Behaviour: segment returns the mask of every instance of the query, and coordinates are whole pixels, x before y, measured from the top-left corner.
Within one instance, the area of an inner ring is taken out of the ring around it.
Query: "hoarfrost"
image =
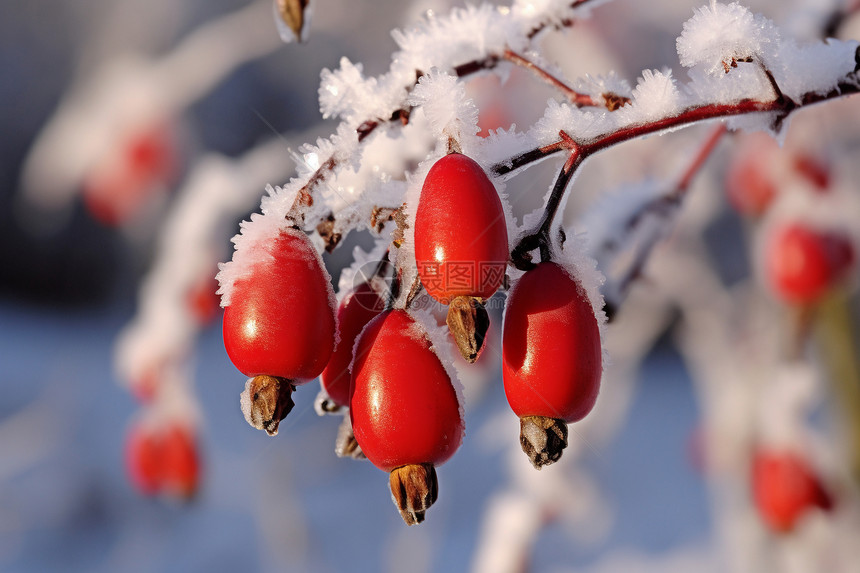
[[[670,71],[656,71],[645,70],[639,82],[632,93],[633,97],[630,105],[625,106],[614,112],[614,116],[621,122],[631,124],[644,123],[676,115],[682,111],[685,102],[677,88]]]
[[[466,96],[465,85],[454,76],[434,68],[419,80],[408,100],[409,104],[422,108],[434,135],[444,143],[451,137],[462,144],[469,139],[474,139],[480,130],[478,126],[478,110],[473,101]]]
[[[779,37],[774,23],[760,15],[755,15],[747,8],[736,2],[724,4],[712,0],[709,6],[704,6],[695,11],[693,17],[684,24],[682,34],[677,40],[676,45],[681,64],[686,67],[701,66],[708,74],[715,75],[727,72],[729,67],[738,61],[753,58],[769,63],[773,59]]]

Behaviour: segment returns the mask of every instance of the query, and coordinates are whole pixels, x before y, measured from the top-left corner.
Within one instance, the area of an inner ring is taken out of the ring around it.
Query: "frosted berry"
[[[332,355],[335,341],[335,317],[331,302],[335,296],[316,252],[305,234],[296,230],[286,230],[264,247],[269,251],[270,259],[257,263],[249,275],[236,281],[233,287],[230,304],[225,309],[223,319],[223,337],[226,351],[235,366],[247,376],[254,378],[246,389],[246,419],[256,427],[275,435],[279,423],[292,407],[291,393],[294,386],[310,381],[322,372]]]
[[[430,296],[444,304],[451,304],[448,323],[463,356],[471,362],[477,359],[483,346],[483,339],[490,321],[481,303],[494,294],[503,281],[508,255],[506,219],[498,193],[483,169],[474,160],[460,153],[452,153],[441,158],[433,165],[425,178],[415,218],[415,256],[421,281]]]
[[[426,510],[434,501],[438,490],[434,467],[448,460],[460,446],[464,425],[458,399],[450,377],[432,348],[423,328],[404,310],[385,311],[369,323],[356,343],[350,395],[350,413],[355,437],[367,458],[377,467],[390,473],[392,493],[404,520],[410,525],[422,521]]]
[[[354,343],[363,328],[384,309],[385,304],[383,300],[368,283],[362,283],[344,298],[339,305],[337,316],[337,325],[339,337],[339,343],[321,376],[321,382],[324,389],[333,402],[338,406],[347,407],[349,403],[350,373],[349,367],[352,360]]]
[[[567,424],[582,419],[593,407],[598,395],[602,369],[602,351],[598,323],[591,304],[581,284],[559,265],[552,262],[542,262],[522,276],[509,293],[503,329],[503,377],[506,396],[512,409],[521,418],[521,442],[526,453],[537,468],[557,460],[567,443]]]

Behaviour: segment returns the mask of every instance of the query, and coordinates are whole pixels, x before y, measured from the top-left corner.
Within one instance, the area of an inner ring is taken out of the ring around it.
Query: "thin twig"
[[[715,126],[706,140],[690,164],[679,179],[674,194],[679,196],[685,194],[695,176],[701,169],[727,130],[725,123],[721,123]]]
[[[631,217],[626,226],[628,233],[636,229],[645,218],[649,214],[668,222],[678,210],[692,181],[702,168],[715,149],[717,144],[726,132],[725,124],[720,124],[713,129],[679,179],[674,189],[646,205]],[[654,232],[639,248],[632,262],[625,273],[617,280],[617,286],[612,293],[613,296],[607,296],[607,316],[611,319],[624,299],[627,293],[635,280],[642,275],[642,271],[654,248],[664,235]]]
[[[504,59],[510,62],[520,66],[534,73],[543,80],[554,87],[560,90],[571,103],[577,107],[594,106],[598,105],[590,95],[577,92],[566,83],[544,68],[521,55],[507,48],[503,54]]]
[[[529,270],[535,266],[529,253],[535,249],[539,249],[542,262],[550,261],[551,245],[550,230],[559,206],[578,166],[582,160],[579,146],[563,130],[560,134],[564,146],[570,150],[570,156],[560,170],[548,199],[541,220],[533,231],[522,237],[512,251],[511,260],[515,267],[522,270]]]
[[[801,97],[800,103],[795,103],[787,98],[782,101],[773,101],[744,100],[734,103],[711,103],[690,107],[677,114],[658,119],[648,123],[631,125],[599,136],[589,141],[579,142],[581,155],[583,159],[616,145],[627,141],[669,129],[688,126],[703,121],[756,113],[776,113],[786,115],[798,109],[818,103],[851,95],[860,92],[860,84],[847,80],[839,83],[835,89],[823,95],[815,92],[808,92]],[[490,170],[497,176],[509,176],[530,164],[544,159],[566,148],[562,139],[540,147],[528,150],[493,165]]]
[[[311,175],[299,194],[290,213],[299,213],[306,206],[313,203],[309,196],[318,184],[326,180],[325,172],[332,171],[338,167],[338,161],[332,156],[326,161]],[[371,118],[361,123],[357,129],[359,143],[362,142],[382,124],[398,122],[406,126],[412,108],[397,108],[388,119]],[[495,54],[489,54],[485,58],[464,63],[454,67],[452,71],[460,78],[485,70],[493,69],[503,56]],[[544,23],[529,32],[526,36],[531,40],[550,27],[548,23]],[[407,88],[407,93],[411,93],[423,73],[417,70],[415,82]],[[576,0],[570,3],[571,9],[595,0]],[[572,26],[573,20],[566,20],[555,26],[555,28]]]

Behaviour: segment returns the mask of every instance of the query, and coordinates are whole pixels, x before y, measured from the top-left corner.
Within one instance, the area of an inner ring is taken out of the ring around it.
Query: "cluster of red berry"
[[[769,286],[778,298],[790,304],[807,305],[814,303],[846,278],[856,262],[853,241],[845,229],[830,225],[814,224],[804,219],[801,213],[794,217],[783,220],[769,228],[765,243],[765,275]],[[803,193],[814,193],[825,199],[830,190],[831,180],[828,168],[823,162],[806,152],[781,149],[771,137],[763,134],[749,136],[741,145],[728,172],[726,187],[729,200],[738,212],[753,219],[762,218],[789,194],[782,189],[792,185]]]
[[[271,256],[256,264],[250,274],[236,281],[224,314],[223,333],[226,351],[237,368],[250,378],[244,397],[248,422],[272,435],[293,406],[291,395],[296,386],[318,377],[335,408],[347,408],[356,445],[373,464],[389,474],[393,497],[406,524],[419,523],[438,494],[435,467],[449,459],[460,446],[464,428],[463,409],[451,378],[425,328],[409,308],[412,297],[398,297],[400,269],[395,268],[391,293],[380,293],[372,280],[360,284],[342,300],[336,312],[330,302],[334,295],[316,251],[303,231],[288,227],[265,247]],[[570,270],[548,259],[525,271],[508,294],[502,356],[505,391],[512,409],[521,419],[521,446],[537,469],[558,459],[567,443],[567,424],[583,418],[595,404],[602,370],[602,352],[597,318],[585,290]],[[509,257],[506,218],[496,189],[480,165],[462,153],[452,152],[438,160],[427,173],[414,219],[414,248],[418,277],[429,295],[449,308],[446,324],[461,354],[470,364],[481,356],[490,319],[483,303],[502,286]]]
[[[729,201],[738,212],[753,221],[762,222],[761,231],[765,233],[762,265],[766,285],[775,297],[791,307],[812,310],[827,294],[844,285],[856,263],[855,246],[848,230],[833,221],[814,222],[800,209],[788,210],[788,215],[773,212],[781,207],[780,202],[792,200],[791,193],[801,193],[801,200],[826,201],[833,192],[830,171],[825,163],[807,152],[778,146],[770,136],[754,134],[742,141],[728,171],[726,186]],[[829,510],[834,502],[815,469],[803,452],[797,449],[759,444],[753,451],[750,477],[752,498],[764,523],[776,533],[787,533],[793,530],[801,518],[814,509]],[[767,217],[772,215],[776,222],[768,222]]]

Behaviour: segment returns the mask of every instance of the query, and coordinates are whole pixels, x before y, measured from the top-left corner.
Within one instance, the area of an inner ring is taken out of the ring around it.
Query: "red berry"
[[[817,477],[805,461],[794,453],[788,452],[758,451],[754,457],[752,471],[752,487],[755,503],[762,518],[769,527],[778,532],[789,532],[794,528],[798,520],[811,509],[816,507],[826,510],[831,509],[832,501],[829,495],[823,488]]]
[[[335,317],[329,302],[333,296],[332,288],[325,275],[316,252],[305,234],[299,231],[283,231],[280,236],[265,246],[272,259],[256,264],[250,276],[237,280],[233,287],[230,304],[225,308],[223,320],[223,335],[225,348],[234,365],[247,376],[269,375],[288,379],[296,383],[312,380],[322,372],[332,355],[335,337]]]
[[[173,497],[181,499],[191,499],[196,493],[198,488],[200,469],[196,443],[189,430],[181,426],[175,425],[166,430],[163,436],[162,453],[162,487],[164,492]]]
[[[446,304],[456,296],[491,297],[501,284],[508,255],[506,220],[498,193],[483,169],[473,159],[458,153],[452,153],[441,158],[432,166],[425,180],[415,218],[415,253],[419,275],[426,290],[432,297]]]
[[[775,229],[769,239],[766,250],[766,266],[768,279],[777,295],[789,302],[801,304],[814,302],[829,288],[844,275],[846,270],[853,264],[854,255],[852,243],[844,235],[817,231],[797,223]]]
[[[461,443],[463,425],[458,398],[448,374],[437,355],[433,352],[426,334],[418,323],[404,310],[385,311],[371,321],[364,330],[356,343],[350,394],[350,411],[355,437],[368,459],[377,467],[385,471],[412,464],[441,464],[452,456]]]
[[[729,202],[739,213],[754,217],[762,215],[770,205],[777,194],[777,185],[768,171],[768,159],[773,155],[763,152],[757,153],[747,144],[735,157],[728,171],[725,183]],[[763,141],[766,150],[773,146]],[[772,142],[771,138],[766,138]]]
[[[184,500],[190,499],[197,491],[199,480],[199,462],[196,444],[189,428],[173,423],[166,427],[149,424],[142,424],[132,427],[128,437],[126,453],[127,468],[132,481],[141,492],[147,495],[155,495],[161,493]]]
[[[338,406],[349,406],[350,375],[349,367],[352,360],[354,343],[366,324],[383,311],[385,305],[383,300],[368,283],[362,283],[343,299],[338,308],[337,319],[339,342],[328,364],[320,377],[322,385],[326,392]]]
[[[519,417],[538,416],[563,420],[568,423],[581,419],[592,409],[597,398],[602,370],[602,350],[597,320],[592,307],[582,286],[556,263],[544,262],[524,274],[509,293],[503,328],[503,377],[506,395],[511,408]]]
[[[156,495],[160,489],[162,481],[161,445],[157,435],[153,430],[142,425],[131,427],[126,442],[126,465],[129,476],[134,486],[142,493],[146,495]]]
[[[134,132],[109,151],[108,155],[90,172],[84,182],[83,191],[84,202],[94,218],[109,226],[121,225],[136,215],[155,191],[163,190],[165,185],[174,178],[178,169],[177,152],[172,134],[161,124],[147,129]]]

